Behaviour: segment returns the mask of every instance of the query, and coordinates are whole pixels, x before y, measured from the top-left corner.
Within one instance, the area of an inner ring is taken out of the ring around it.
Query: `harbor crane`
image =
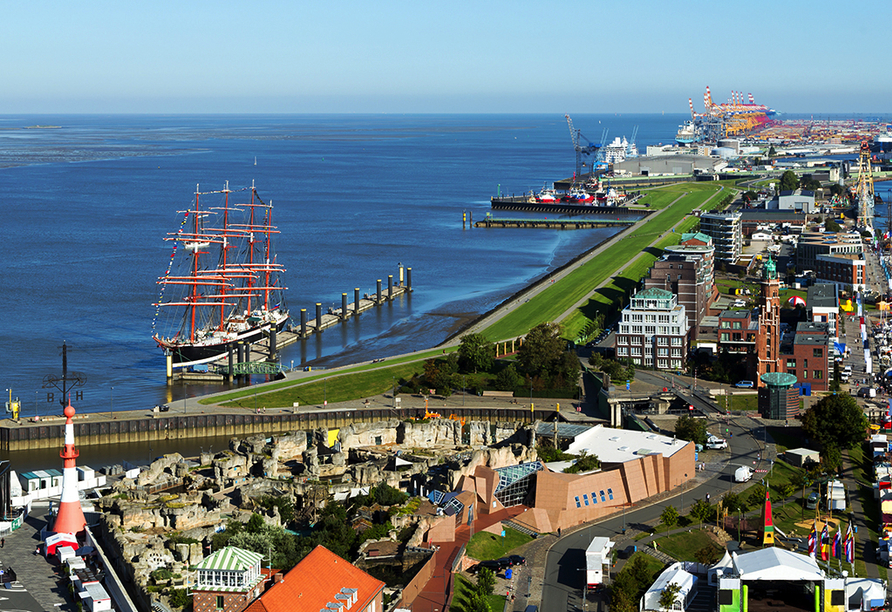
[[[600,146],[589,141],[579,130],[574,127],[571,117],[567,114],[565,114],[576,156],[575,177],[581,177],[583,168],[586,164],[582,156],[591,156],[597,153]],[[594,168],[594,164],[589,162],[589,172],[593,172]],[[587,145],[580,144],[588,141]]]

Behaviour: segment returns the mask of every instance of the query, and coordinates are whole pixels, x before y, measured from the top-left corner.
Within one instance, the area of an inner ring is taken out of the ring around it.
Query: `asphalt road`
[[[584,552],[594,537],[609,537],[615,541],[617,550],[634,543],[630,535],[623,535],[623,528],[655,524],[668,504],[687,511],[695,500],[704,498],[708,492],[713,503],[733,487],[733,473],[736,468],[745,464],[753,467],[754,460],[758,463],[762,449],[761,431],[752,432],[734,421],[744,419],[732,417],[728,425],[733,435],[728,438],[729,448],[722,458],[724,465],[716,471],[704,482],[683,490],[677,495],[650,505],[628,510],[625,515],[612,518],[590,525],[566,535],[558,540],[549,551],[546,561],[546,568],[540,609],[544,612],[560,612],[583,609],[583,597],[585,561]],[[589,594],[585,610],[607,612],[607,603],[600,601],[600,594]],[[715,454],[708,460],[715,461]]]

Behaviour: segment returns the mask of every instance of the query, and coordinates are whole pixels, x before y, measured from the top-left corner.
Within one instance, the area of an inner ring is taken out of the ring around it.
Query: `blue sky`
[[[3,33],[0,37],[0,113],[523,113],[686,112],[689,96],[701,111],[703,90],[709,84],[715,100],[726,100],[731,90],[753,93],[758,101],[788,113],[884,113],[890,109],[892,81],[885,73],[889,9],[884,3],[868,0],[852,5],[822,1],[642,1],[586,2],[468,1],[438,2],[271,1],[27,2],[2,0]]]

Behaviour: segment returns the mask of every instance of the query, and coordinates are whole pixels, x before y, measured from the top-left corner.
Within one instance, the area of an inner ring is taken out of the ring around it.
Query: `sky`
[[[250,1],[155,0],[151,2],[101,1],[63,2],[0,0],[3,25],[0,40],[0,114],[54,113],[686,113],[690,97],[701,111],[705,86],[710,86],[715,101],[725,101],[733,90],[754,94],[756,101],[786,113],[884,113],[890,110],[892,82],[885,73],[889,5],[872,0],[851,4],[825,1],[624,0],[604,1],[454,0],[450,2],[339,0]]]

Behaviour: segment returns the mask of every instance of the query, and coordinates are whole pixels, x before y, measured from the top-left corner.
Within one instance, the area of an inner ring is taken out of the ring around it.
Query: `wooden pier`
[[[169,364],[168,369],[168,379],[179,381],[219,381],[229,377],[256,374],[277,374],[283,369],[278,360],[278,350],[326,329],[373,308],[412,292],[411,267],[404,268],[400,263],[396,283],[393,275],[388,275],[386,289],[382,283],[382,279],[378,279],[376,293],[360,296],[360,288],[354,288],[353,302],[348,302],[348,293],[342,293],[341,308],[330,307],[324,313],[320,302],[316,302],[314,316],[310,319],[306,308],[300,309],[300,318],[286,329],[275,333],[265,333],[264,338],[254,343],[240,346],[232,345],[232,364],[228,355],[205,366],[196,366],[190,369],[181,366],[178,372],[172,371],[177,365]]]
[[[575,216],[582,215],[612,216],[616,218],[633,216],[639,219],[649,214],[651,210],[633,209],[623,205],[617,206],[601,206],[566,203],[550,203],[538,202],[528,196],[491,197],[491,209],[496,210],[522,212],[534,212]],[[636,203],[640,196],[636,196],[625,204],[631,204]]]

